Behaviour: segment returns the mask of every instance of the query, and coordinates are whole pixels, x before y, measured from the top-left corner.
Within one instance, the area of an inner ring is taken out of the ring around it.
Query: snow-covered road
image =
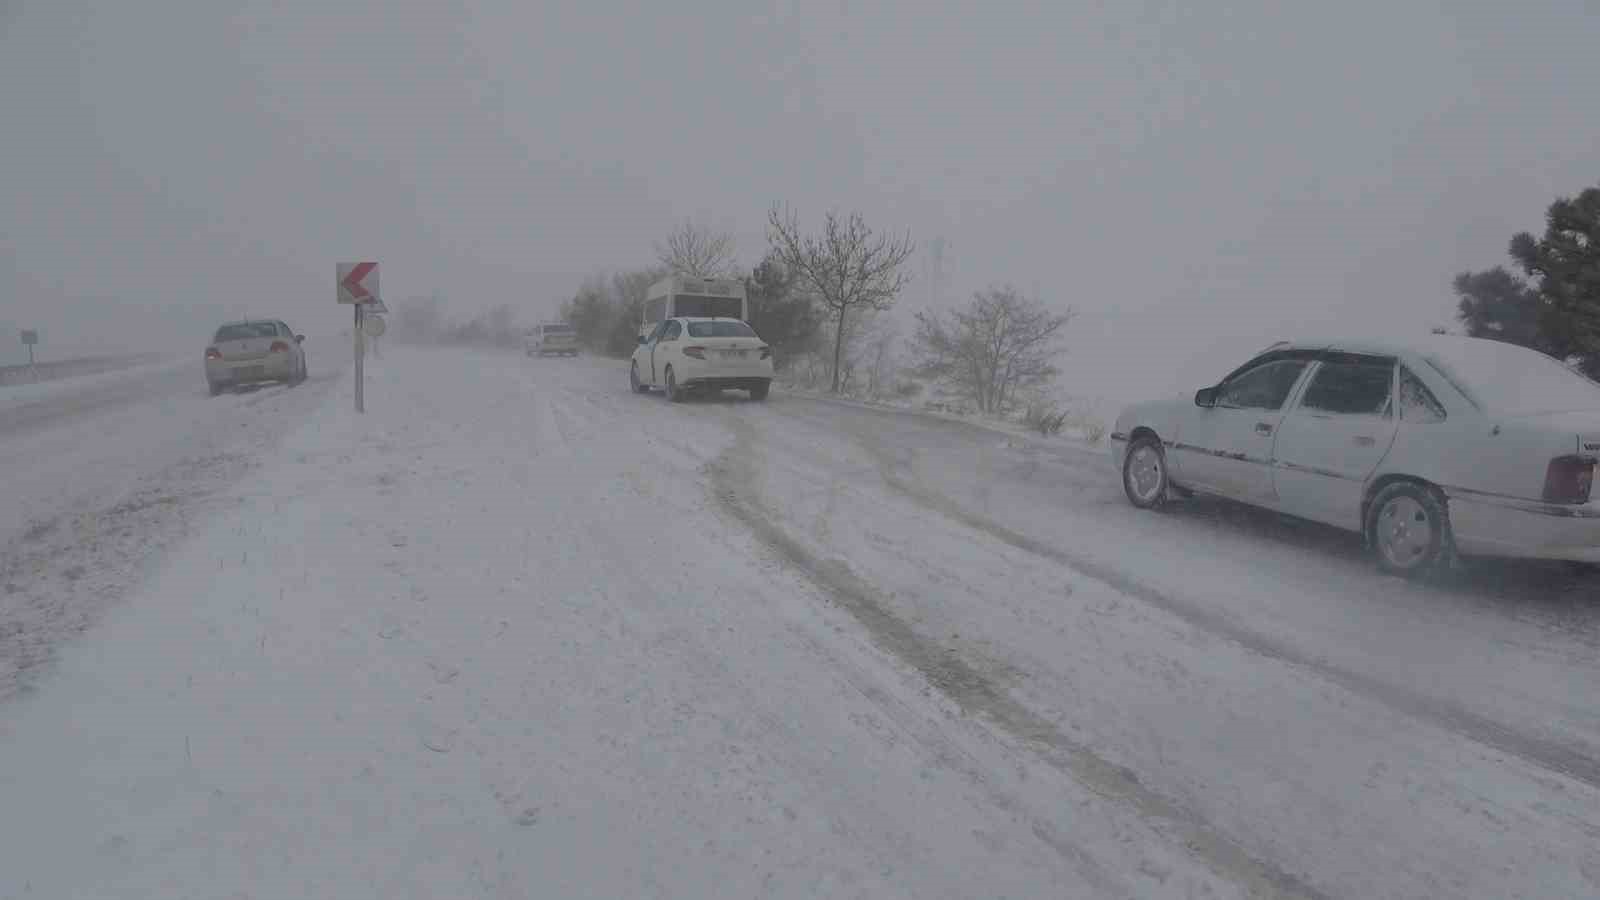
[[[373,366],[366,418],[351,415],[344,392],[297,395],[280,440],[252,445],[259,463],[218,488],[146,582],[69,650],[40,690],[0,707],[0,896],[480,897],[625,896],[1591,897],[1600,894],[1600,610],[1595,585],[1561,569],[1484,567],[1448,589],[1377,578],[1350,538],[1214,503],[1154,516],[1127,509],[1103,454],[948,421],[785,395],[673,404],[629,394],[620,363],[395,347]]]
[[[0,459],[4,502],[0,504],[0,701],[27,684],[20,677],[47,662],[55,646],[86,628],[141,578],[147,564],[182,537],[192,520],[220,500],[218,491],[241,477],[337,383],[338,369],[313,362],[312,379],[294,389],[270,385],[212,398],[208,395],[200,364],[191,358],[144,363],[130,368],[33,384],[0,387]]]

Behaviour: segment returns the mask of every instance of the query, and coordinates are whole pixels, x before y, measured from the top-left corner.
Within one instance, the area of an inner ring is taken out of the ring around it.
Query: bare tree
[[[968,308],[952,312],[948,318],[937,313],[917,313],[917,328],[912,340],[920,372],[940,379],[968,393],[982,412],[993,413],[1003,411],[1019,389],[1036,387],[1051,381],[1058,372],[1051,360],[1060,353],[1060,332],[1075,314],[1071,308],[1054,314],[1040,302],[1024,297],[1014,287],[1004,286],[976,293]]]
[[[673,273],[704,278],[727,277],[733,272],[735,258],[735,242],[732,234],[714,231],[707,226],[686,220],[669,234],[665,242],[654,245],[660,264]]]
[[[848,328],[847,315],[853,310],[885,310],[891,307],[896,296],[910,278],[900,269],[915,249],[908,235],[898,238],[874,233],[857,212],[844,219],[832,211],[826,214],[821,234],[802,235],[795,214],[773,207],[769,213],[768,242],[785,267],[819,298],[832,315],[834,343],[831,392],[840,392],[841,357]]]

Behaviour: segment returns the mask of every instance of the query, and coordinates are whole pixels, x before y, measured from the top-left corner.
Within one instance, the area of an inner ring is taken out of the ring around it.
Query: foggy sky
[[[1071,331],[1068,381],[1118,396],[1219,375],[1241,355],[1280,337],[1420,331],[1452,321],[1451,275],[1504,262],[1511,233],[1540,229],[1546,204],[1600,182],[1600,19],[1581,2],[1344,3],[782,2],[572,3],[313,2],[0,0],[0,121],[6,148],[0,186],[0,361],[17,358],[16,327],[40,327],[47,354],[155,345],[197,352],[218,320],[247,314],[280,316],[305,333],[334,334],[347,323],[330,283],[338,260],[379,259],[386,299],[442,291],[461,315],[508,301],[545,315],[589,273],[649,263],[652,243],[685,216],[737,233],[743,265],[760,259],[766,208],[786,201],[810,224],[829,207],[860,210],[874,226],[947,243],[943,302],[1004,281],[1081,312]],[[930,304],[936,286],[922,252],[903,311]]]

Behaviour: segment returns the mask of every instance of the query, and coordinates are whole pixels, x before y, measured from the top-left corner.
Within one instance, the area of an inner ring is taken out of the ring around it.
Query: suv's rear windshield
[[[694,322],[688,323],[688,332],[690,337],[756,337],[755,332],[744,322],[734,320],[732,321],[704,322]]]
[[[569,325],[561,324],[559,325],[546,325],[542,327],[545,334],[568,334],[573,333],[574,329]]]
[[[276,325],[271,323],[249,323],[222,326],[215,335],[214,342],[219,342],[263,338],[273,338],[278,336]]]

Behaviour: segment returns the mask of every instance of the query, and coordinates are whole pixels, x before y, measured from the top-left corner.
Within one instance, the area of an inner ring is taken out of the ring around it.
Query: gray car
[[[305,336],[295,334],[285,323],[275,320],[253,320],[228,323],[219,328],[205,352],[205,374],[210,393],[214,396],[229,388],[246,384],[275,381],[293,384],[305,380],[307,373],[306,357],[302,344]]]

